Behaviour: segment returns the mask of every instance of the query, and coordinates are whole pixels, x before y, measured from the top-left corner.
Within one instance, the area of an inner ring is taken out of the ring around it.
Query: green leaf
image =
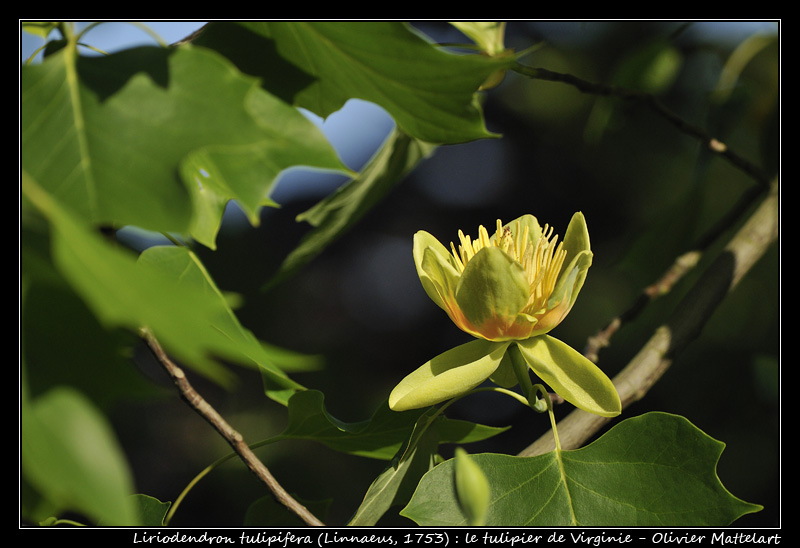
[[[285,439],[304,439],[321,443],[334,450],[359,456],[378,459],[389,460],[395,457],[404,440],[408,439],[422,411],[397,412],[390,410],[385,401],[368,420],[351,423],[344,422],[330,415],[324,405],[324,394],[315,390],[306,390],[295,393],[288,401],[289,422],[284,432],[268,441],[273,442]],[[452,420],[440,415],[437,424],[441,443],[469,443],[483,440],[500,433],[508,429],[476,424],[468,421]]]
[[[437,421],[437,427],[439,434],[440,444],[445,444],[449,443],[462,444],[471,443],[484,440],[504,432],[511,427],[494,427],[475,423],[468,421],[454,419],[450,419],[444,415],[440,415]]]
[[[400,181],[413,168],[432,153],[433,147],[409,137],[396,129],[386,140],[378,151],[359,175],[343,185],[335,192],[305,212],[298,216],[297,221],[306,221],[314,228],[286,258],[269,284],[274,285],[285,279],[309,262],[354,225]]]
[[[20,413],[20,427],[24,435],[20,437],[20,463],[23,476],[58,511],[74,511],[98,522],[122,526],[140,525],[133,497],[133,479],[122,450],[104,416],[79,392],[66,388],[57,388],[30,401],[23,390]]]
[[[385,469],[371,485],[349,525],[375,525],[391,506],[406,504],[423,474],[432,467],[437,459],[436,451],[441,443],[467,443],[484,440],[508,429],[490,427],[459,420],[452,420],[440,414],[433,408],[421,415],[413,413],[402,413],[407,416],[413,416],[418,418],[406,438],[407,442],[396,453],[390,466]]]
[[[134,498],[138,506],[139,522],[142,527],[160,527],[164,526],[164,521],[171,504],[170,502],[162,502],[155,498],[147,495],[137,494]]]
[[[149,268],[169,279],[175,280],[179,286],[202,293],[210,303],[216,303],[216,309],[213,320],[204,331],[222,334],[236,348],[241,357],[240,362],[246,358],[259,366],[268,388],[267,395],[285,405],[289,395],[298,390],[304,390],[303,386],[290,379],[280,367],[282,362],[290,360],[296,367],[302,356],[274,346],[261,343],[252,333],[241,325],[228,303],[229,297],[221,292],[195,253],[186,248],[174,246],[155,246],[143,251],[138,260],[138,265]],[[306,361],[315,362],[316,358],[306,356]],[[198,337],[204,337],[203,333],[197,333]]]
[[[238,332],[232,318],[225,316],[230,311],[222,307],[219,293],[191,283],[181,283],[177,277],[168,275],[146,262],[138,263],[133,255],[123,249],[113,246],[91,231],[83,219],[76,218],[71,212],[60,207],[56,201],[23,172],[22,192],[50,220],[52,231],[52,251],[54,264],[100,321],[107,327],[120,327],[137,331],[145,326],[152,331],[166,350],[187,366],[222,384],[230,384],[233,375],[216,358],[226,359],[245,365],[254,365],[253,360],[260,356],[258,347],[246,333]]]
[[[338,451],[366,457],[389,460],[396,454],[404,440],[408,437],[421,412],[398,413],[390,410],[385,403],[377,410],[369,420],[353,423],[346,423],[335,418],[328,413],[324,405],[324,394],[315,390],[306,390],[295,393],[288,401],[289,422],[285,430],[270,441],[277,441],[283,439],[305,439],[318,442]]]
[[[533,372],[562,397],[577,407],[591,413],[611,417],[618,415],[621,411],[621,404],[618,393],[612,382],[600,368],[568,345],[548,335],[543,335],[516,342],[521,354]]]
[[[430,406],[464,394],[479,385],[493,374],[498,368],[510,342],[497,343],[479,339],[469,342],[447,351],[432,359],[404,378],[393,390],[389,398],[389,406],[396,411],[402,411]]]
[[[102,57],[79,57],[72,43],[40,64],[21,68],[21,162],[24,169],[60,201],[94,223],[120,226],[129,224],[156,231],[192,232],[203,244],[212,247],[226,201],[237,200],[253,223],[279,171],[297,163],[328,169],[345,169],[319,131],[294,108],[268,95],[252,77],[245,76],[220,55],[204,49],[185,46],[171,49],[137,48]]]
[[[391,466],[387,467],[370,486],[361,504],[347,525],[354,526],[374,526],[392,505],[405,504],[410,498],[421,477],[434,466],[434,459],[439,442],[438,430],[436,426],[437,411],[432,409],[420,416],[409,439],[408,444],[401,448]]]
[[[485,128],[481,109],[475,92],[492,73],[509,65],[510,60],[476,55],[455,55],[442,50],[403,23],[395,22],[329,22],[319,21],[283,22],[249,22],[240,24],[251,32],[274,41],[277,53],[314,79],[295,94],[294,103],[324,117],[341,108],[350,98],[362,99],[381,106],[389,113],[404,132],[420,140],[432,143],[455,143],[493,136]]]
[[[726,526],[743,515],[761,510],[759,506],[742,501],[729,493],[717,477],[715,468],[725,445],[711,438],[682,417],[661,413],[649,413],[640,417],[624,420],[589,446],[573,451],[553,452],[535,457],[519,457],[491,454],[471,455],[474,461],[487,477],[492,491],[486,526]],[[449,526],[466,525],[467,519],[456,500],[452,460],[441,464],[425,475],[413,497],[401,514],[424,526]]]

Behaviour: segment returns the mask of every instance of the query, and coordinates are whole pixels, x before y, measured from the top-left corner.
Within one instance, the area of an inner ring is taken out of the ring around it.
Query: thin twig
[[[518,73],[533,79],[560,82],[571,85],[581,92],[592,95],[614,97],[626,100],[634,100],[642,102],[676,127],[682,132],[697,139],[706,147],[758,181],[763,187],[768,187],[770,182],[770,176],[762,170],[732,150],[724,143],[714,137],[701,128],[689,123],[671,111],[657,98],[652,94],[611,85],[600,84],[587,81],[570,74],[560,73],[540,68],[535,68],[516,63],[513,69]]]
[[[278,502],[282,504],[295,514],[308,525],[320,526],[325,525],[284,490],[268,469],[255,455],[244,441],[240,433],[233,429],[213,407],[196,392],[189,382],[183,370],[174,363],[166,354],[153,334],[147,329],[142,329],[141,334],[151,350],[168,373],[179,391],[181,396],[195,411],[215,428],[229,444],[247,466],[270,490]]]
[[[656,329],[651,338],[631,361],[613,380],[621,399],[623,409],[642,398],[671,365],[675,357],[695,338],[723,299],[778,238],[779,190],[775,181],[769,193],[743,226],[736,233],[724,250],[703,274],[693,288],[683,299],[668,322]],[[562,448],[573,449],[581,446],[610,420],[581,410],[575,410],[557,424]],[[521,456],[533,456],[552,451],[554,447],[552,437],[548,432],[521,452]]]

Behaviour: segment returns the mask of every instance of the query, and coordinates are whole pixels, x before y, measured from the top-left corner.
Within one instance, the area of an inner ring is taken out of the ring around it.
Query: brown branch
[[[741,197],[738,204],[732,209],[700,238],[694,247],[680,255],[660,278],[643,290],[637,299],[629,308],[613,319],[602,329],[596,334],[588,339],[584,354],[587,358],[596,363],[599,359],[599,353],[602,348],[609,346],[611,337],[625,325],[633,321],[644,309],[648,303],[670,292],[673,286],[679,282],[685,275],[697,265],[706,249],[722,234],[734,227],[764,192],[761,187],[756,187]]]
[[[600,96],[614,97],[626,100],[634,100],[642,102],[676,127],[682,132],[697,139],[710,150],[726,160],[753,178],[765,187],[769,186],[770,176],[762,170],[729,148],[726,144],[709,134],[703,129],[689,123],[671,111],[652,94],[629,89],[617,86],[593,83],[568,74],[551,71],[546,69],[529,67],[516,63],[513,69],[518,73],[533,79],[560,82],[573,86],[582,93]]]
[[[263,463],[258,459],[244,440],[240,433],[233,429],[223,418],[191,385],[182,369],[177,366],[166,354],[153,334],[147,329],[142,329],[141,334],[149,347],[170,376],[179,391],[181,396],[195,411],[215,428],[229,444],[247,466],[270,490],[276,499],[308,525],[320,526],[325,525],[285,491]]]
[[[778,237],[779,191],[776,181],[766,197],[742,227],[736,233],[724,250],[703,274],[693,288],[683,299],[668,322],[656,329],[651,338],[631,361],[613,380],[621,399],[623,409],[642,398],[670,366],[675,357],[695,338],[726,295],[731,291]],[[581,410],[575,410],[558,423],[557,427],[562,449],[572,449],[579,447],[610,420]],[[523,456],[531,456],[545,453],[554,449],[553,435],[549,432],[519,453]]]

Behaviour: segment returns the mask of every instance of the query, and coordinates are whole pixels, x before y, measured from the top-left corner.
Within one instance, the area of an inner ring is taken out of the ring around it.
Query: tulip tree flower
[[[548,225],[541,227],[533,215],[525,215],[504,226],[499,219],[493,236],[482,225],[475,241],[459,231],[460,246],[451,245],[449,250],[425,230],[415,234],[413,253],[418,275],[428,296],[445,311],[456,325],[477,339],[438,355],[404,378],[393,390],[389,399],[389,406],[397,411],[426,407],[463,395],[489,379],[504,388],[510,388],[519,383],[530,385],[528,368],[561,397],[583,410],[603,416],[617,416],[621,409],[618,393],[609,378],[593,363],[576,350],[548,334],[568,315],[581,289],[592,261],[588,232],[583,214],[575,213],[561,242]]]

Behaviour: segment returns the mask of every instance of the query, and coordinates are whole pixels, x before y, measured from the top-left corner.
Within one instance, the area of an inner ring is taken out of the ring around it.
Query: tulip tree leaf
[[[285,405],[289,396],[298,390],[304,390],[303,386],[288,378],[284,371],[285,364],[293,368],[300,366],[313,367],[318,358],[311,356],[306,356],[261,342],[239,322],[226,297],[219,289],[195,253],[183,247],[171,246],[155,246],[143,251],[138,260],[139,265],[146,265],[174,280],[180,285],[197,289],[218,305],[214,320],[208,329],[222,334],[234,344],[242,355],[248,358],[259,367],[268,387],[268,396]]]
[[[312,79],[309,84],[295,92],[294,103],[324,117],[341,108],[348,99],[356,98],[374,103],[385,109],[404,132],[413,137],[431,143],[457,143],[493,136],[485,127],[476,92],[487,78],[498,70],[508,67],[511,60],[478,55],[456,55],[439,48],[405,24],[398,22],[335,22],[315,21],[281,22],[248,22],[240,24],[252,33],[273,40],[278,54]]]
[[[79,219],[63,207],[23,172],[22,187],[24,196],[33,202],[50,223],[52,231],[52,252],[54,264],[105,327],[119,327],[137,331],[143,327],[150,329],[166,350],[183,363],[219,383],[228,385],[233,379],[232,373],[220,363],[217,358],[255,367],[254,359],[259,357],[257,346],[246,333],[237,331],[217,293],[193,283],[181,283],[176,276],[167,274],[148,261],[138,262],[133,254],[111,245],[90,229],[85,219]]]
[[[188,233],[212,248],[224,207],[228,200],[237,200],[253,224],[279,171],[297,164],[336,170],[345,170],[332,148],[313,124],[291,106],[267,94],[253,77],[242,75],[230,62],[215,52],[190,46],[166,49],[150,47],[135,48],[102,57],[79,57],[73,43],[38,64],[21,68],[21,165],[35,180],[69,208],[98,224],[133,225],[149,230]]]
[[[406,505],[423,474],[433,466],[437,458],[436,452],[439,445],[445,443],[468,443],[482,440],[506,430],[506,428],[495,428],[459,420],[448,419],[433,408],[421,414],[408,412],[402,414],[408,417],[416,417],[414,424],[409,426],[405,441],[395,455],[390,465],[374,480],[349,525],[354,526],[374,526],[392,505]]]
[[[649,413],[621,422],[592,444],[578,450],[554,452],[534,457],[520,457],[492,454],[480,454],[470,456],[487,477],[491,487],[491,503],[487,513],[486,526],[725,526],[745,514],[759,511],[761,507],[740,500],[727,491],[717,476],[715,468],[725,445],[711,438],[682,417],[663,413]],[[453,481],[453,460],[441,464],[425,475],[413,497],[401,514],[424,526],[456,526],[468,523],[456,499]]]
[[[450,419],[443,415],[438,418],[437,425],[441,444],[454,443],[465,444],[484,440],[508,430],[509,427],[495,427],[479,424],[464,420]]]
[[[314,390],[298,391],[288,402],[289,422],[285,430],[270,441],[278,441],[284,439],[305,439],[319,442],[335,450],[360,456],[378,459],[389,460],[396,455],[401,445],[409,436],[422,411],[411,411],[400,413],[390,410],[386,403],[382,404],[369,420],[352,423],[343,422],[330,415],[324,405],[324,394]],[[487,426],[460,420],[455,420],[440,416],[437,423],[440,435],[440,443],[468,443],[483,440],[502,432],[507,429]]]
[[[151,496],[138,494],[133,497],[138,506],[139,522],[143,527],[162,527],[166,518],[167,513],[171,505],[169,502],[163,502]]]
[[[432,153],[434,147],[414,139],[396,129],[386,140],[375,155],[358,175],[343,185],[335,192],[298,216],[297,220],[308,222],[313,228],[300,243],[285,259],[269,285],[277,284],[309,262],[354,225],[401,180],[413,168]]]
[[[505,49],[504,39],[506,22],[496,22],[470,21],[468,22],[451,22],[449,23],[470,38],[480,47],[480,49],[490,55],[495,55],[503,52]]]
[[[295,393],[289,400],[288,405],[289,422],[284,431],[271,440],[276,441],[283,439],[305,439],[319,442],[335,450],[372,458],[389,460],[395,455],[421,413],[417,412],[398,413],[390,410],[386,404],[382,405],[369,420],[355,423],[348,423],[338,420],[328,413],[324,404],[324,394],[315,390],[306,390]]]
[[[374,526],[391,506],[405,504],[411,497],[421,477],[434,466],[436,452],[439,442],[438,430],[436,426],[436,410],[430,409],[420,416],[406,446],[402,447],[393,461],[371,484],[361,504],[348,525],[353,526]]]

